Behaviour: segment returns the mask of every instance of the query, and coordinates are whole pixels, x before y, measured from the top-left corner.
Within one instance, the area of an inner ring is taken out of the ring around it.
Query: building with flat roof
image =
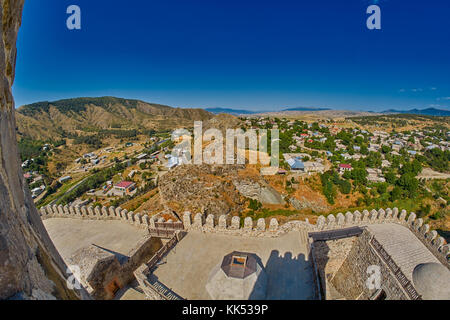
[[[304,163],[300,160],[297,158],[291,158],[287,160],[287,162],[289,165],[291,170],[299,171],[303,171],[305,170]]]
[[[129,194],[136,189],[136,185],[134,182],[126,181],[121,181],[121,182],[115,185],[114,187],[114,191],[117,193],[124,195]]]
[[[72,179],[71,176],[64,176],[66,177],[61,177],[58,181],[61,183],[63,183]]]

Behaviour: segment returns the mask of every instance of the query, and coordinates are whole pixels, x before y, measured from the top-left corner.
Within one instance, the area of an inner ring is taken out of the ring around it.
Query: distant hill
[[[52,102],[45,101],[22,106],[16,110],[16,122],[19,136],[35,139],[59,139],[72,134],[94,133],[100,130],[137,130],[141,131],[153,129],[160,130],[173,129],[179,126],[192,126],[194,120],[207,120],[213,117],[213,114],[202,109],[185,109],[150,103],[138,100],[109,97],[87,98],[88,97],[61,100]]]
[[[428,108],[426,109],[418,110],[420,109],[403,110],[398,110],[392,109],[381,112],[383,113],[391,113],[412,114],[422,115],[435,116],[450,116],[450,111],[446,110],[439,109],[433,108]]]
[[[219,114],[224,113],[234,115],[238,115],[253,114],[260,113],[256,111],[242,110],[238,109],[222,108],[206,108],[205,110],[214,114]]]
[[[218,114],[223,113],[239,116],[237,115],[240,115],[264,114],[270,112],[268,111],[255,111],[239,109],[223,108],[206,108],[205,110],[214,114]],[[323,111],[332,110],[328,108],[301,107],[293,107],[295,108],[290,108],[281,110],[278,112],[291,111]]]
[[[332,110],[329,108],[323,108],[305,107],[292,107],[294,108],[290,108],[282,110],[283,111],[325,111]]]

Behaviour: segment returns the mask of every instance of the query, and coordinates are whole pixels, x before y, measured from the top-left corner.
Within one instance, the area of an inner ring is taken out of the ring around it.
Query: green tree
[[[341,180],[340,185],[340,191],[344,194],[349,194],[351,191],[351,183],[345,180]]]
[[[402,197],[403,192],[401,188],[397,186],[395,186],[393,190],[391,192],[391,201],[393,201],[401,199]]]

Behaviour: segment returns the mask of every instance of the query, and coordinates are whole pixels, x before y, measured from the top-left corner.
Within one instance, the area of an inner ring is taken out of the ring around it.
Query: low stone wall
[[[53,205],[42,207],[39,211],[42,220],[53,218],[70,218],[75,219],[98,220],[120,220],[144,229],[151,228],[155,228],[155,222],[167,222],[162,218],[158,218],[155,216],[149,217],[145,211],[138,213],[117,207],[112,206],[108,207],[101,207],[83,206]]]
[[[153,300],[175,300],[182,299],[173,293],[168,297],[161,293],[149,282],[149,278],[153,271],[152,271],[160,260],[184,237],[185,233],[182,231],[176,231],[172,239],[163,246],[161,246],[157,252],[145,263],[138,267],[134,272],[134,276],[138,282],[140,286],[146,295],[148,299]]]
[[[336,215],[331,214],[326,217],[322,215],[318,217],[316,224],[310,224],[308,220],[302,221],[291,221],[281,225],[274,217],[267,224],[265,219],[261,218],[256,221],[249,217],[245,218],[241,225],[241,217],[221,215],[216,222],[214,215],[203,216],[200,212],[194,215],[189,212],[185,212],[182,217],[185,230],[198,230],[203,232],[222,233],[238,236],[259,237],[277,237],[292,231],[305,230],[309,232],[313,231],[334,230],[357,226],[366,226],[372,224],[395,223],[408,227],[427,247],[439,260],[449,268],[450,246],[446,244],[444,238],[438,236],[437,232],[430,229],[429,224],[423,224],[422,218],[416,219],[415,213],[408,214],[406,210],[401,211],[397,208],[383,209],[359,212],[359,211],[340,213]],[[68,206],[54,205],[41,208],[40,213],[42,219],[57,217],[97,220],[120,220],[142,228],[155,228],[155,223],[173,222],[171,220],[165,221],[163,217],[154,216],[150,217],[144,212],[136,213],[117,207]]]
[[[106,249],[93,245],[82,248],[73,254],[69,259],[72,265],[76,265],[80,267],[81,272],[79,281],[88,291],[93,298],[99,300],[109,300],[114,298],[114,294],[108,287],[113,282],[121,288],[127,285],[135,279],[134,272],[163,246],[160,238],[147,236],[140,241],[127,253],[126,257],[120,258],[114,253]]]
[[[273,217],[267,226],[265,219],[261,218],[256,221],[249,217],[245,218],[242,226],[240,217],[235,216],[230,219],[225,215],[221,215],[216,223],[213,215],[211,214],[206,217],[199,213],[193,215],[189,212],[185,212],[183,216],[183,221],[185,229],[190,230],[198,230],[205,232],[224,233],[239,236],[277,237],[290,231],[295,230],[320,231],[341,229],[358,226],[366,226],[372,224],[394,223],[403,225],[409,228],[429,249],[438,259],[448,267],[449,265],[448,261],[450,252],[450,246],[446,244],[444,238],[438,236],[436,231],[431,231],[429,225],[423,225],[423,219],[416,219],[415,213],[407,214],[406,209],[399,212],[398,208],[391,209],[387,208],[386,210],[382,209],[369,211],[365,209],[361,214],[359,211],[343,213],[339,213],[335,216],[331,214],[327,216],[319,216],[315,225],[310,224],[308,220],[302,221],[291,221],[279,226],[278,221]]]
[[[313,225],[309,224],[308,220],[302,221],[292,221],[279,226],[278,219],[272,218],[267,226],[266,220],[262,218],[255,221],[250,217],[245,218],[242,225],[241,222],[241,218],[237,216],[229,217],[231,216],[224,215],[220,215],[217,222],[213,214],[211,214],[206,217],[199,213],[193,216],[190,212],[185,212],[183,216],[183,222],[185,230],[198,230],[203,232],[227,234],[237,236],[260,237],[277,237],[293,230],[299,230],[312,229]]]
[[[431,230],[428,224],[423,225],[423,218],[416,219],[416,215],[413,211],[409,215],[405,209],[400,212],[398,208],[391,209],[387,208],[386,210],[382,209],[369,211],[365,209],[361,214],[359,211],[349,212],[345,214],[339,213],[335,216],[331,214],[326,217],[320,216],[314,226],[315,231],[330,230],[338,229],[355,226],[366,226],[372,224],[394,223],[402,225],[410,229],[439,260],[442,263],[450,269],[449,259],[450,257],[450,246],[446,243],[444,238],[439,236],[435,230]]]
[[[353,245],[345,260],[337,271],[329,281],[337,290],[341,294],[348,300],[370,300],[378,290],[375,288],[370,288],[365,284],[370,275],[367,272],[369,266],[375,265],[381,268],[381,278],[382,289],[386,294],[386,298],[390,300],[406,300],[410,299],[402,287],[383,260],[376,254],[374,249],[370,246],[371,235],[366,229],[361,235],[355,238]]]
[[[122,268],[124,276],[129,277],[125,280],[128,282],[134,280],[133,272],[143,263],[149,260],[154,254],[160,250],[163,246],[161,239],[156,237],[152,237],[148,236],[143,239],[138,243],[137,243],[133,249],[129,251],[128,255],[129,259],[127,263]]]

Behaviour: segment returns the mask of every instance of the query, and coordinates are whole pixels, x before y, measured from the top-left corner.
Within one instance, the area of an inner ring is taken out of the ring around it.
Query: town
[[[148,315],[160,311],[165,319],[183,316],[212,318],[247,314],[279,317],[282,311],[303,312],[298,300],[321,300],[311,310],[338,312],[338,303],[326,309],[327,300],[412,300],[404,310],[416,314],[414,307],[423,308],[421,300],[450,300],[450,127],[449,56],[447,4],[401,3],[375,0],[340,3],[333,1],[244,2],[235,1],[199,3],[173,0],[169,3],[140,1],[131,5],[113,6],[96,1],[67,5],[18,0],[1,0],[0,57],[0,300],[141,300]],[[110,308],[119,317],[128,308]]]
[[[340,207],[378,207],[401,203],[433,223],[443,226],[448,212],[448,192],[450,141],[448,128],[439,126],[408,130],[383,130],[379,123],[372,132],[364,127],[369,118],[351,118],[344,120],[305,121],[294,119],[261,116],[234,118],[240,125],[241,130],[279,130],[279,166],[255,165],[262,177],[266,177],[289,204],[271,211],[265,208],[259,199],[250,201],[246,212],[258,216],[264,212],[265,216],[275,215],[318,214],[338,211]],[[55,204],[60,205],[120,206],[133,211],[154,206],[152,215],[164,211],[164,207],[146,203],[158,193],[158,182],[162,176],[187,162],[184,150],[178,149],[176,141],[172,141],[170,131],[156,132],[148,138],[142,135],[133,142],[120,139],[121,143],[94,150],[80,155],[62,170],[55,171],[59,176],[50,178],[46,167],[42,165],[49,156],[68,146],[64,143],[59,144],[42,143],[36,157],[23,160],[24,177],[28,183],[34,199],[38,207]],[[312,191],[317,190],[326,200],[326,204],[308,206],[299,203],[306,199],[296,197],[298,189]],[[249,163],[247,154],[247,167],[253,167]],[[276,185],[282,183],[282,188]],[[249,151],[248,143],[245,148]]]

